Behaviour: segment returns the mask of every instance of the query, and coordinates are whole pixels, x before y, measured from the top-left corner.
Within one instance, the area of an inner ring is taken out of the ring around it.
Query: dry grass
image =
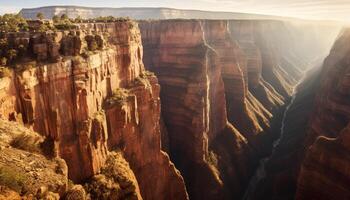
[[[10,143],[10,145],[14,148],[20,149],[23,150],[30,152],[35,152],[39,153],[41,152],[40,147],[41,142],[42,144],[42,138],[40,137],[30,135],[22,133],[22,134],[15,136]]]
[[[18,172],[14,169],[10,167],[4,166],[0,166],[0,185],[6,186],[11,189],[19,193],[23,192],[23,188],[25,188],[26,184],[25,185],[26,177],[24,174]]]

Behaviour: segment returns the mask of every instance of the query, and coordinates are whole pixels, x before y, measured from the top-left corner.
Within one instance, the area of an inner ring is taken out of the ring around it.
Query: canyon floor
[[[117,19],[107,22],[80,21],[67,30],[0,32],[0,58],[9,58],[9,52],[18,51],[15,59],[0,68],[0,199],[61,199],[74,200],[97,199],[193,200],[264,199],[349,199],[350,193],[349,154],[347,137],[350,117],[349,107],[350,87],[350,30],[334,24],[311,21],[299,21],[283,19],[256,19],[252,15],[247,19],[224,20],[194,19],[135,20],[127,19]],[[56,11],[51,7],[44,11],[50,13]],[[22,10],[29,16],[34,10]]]

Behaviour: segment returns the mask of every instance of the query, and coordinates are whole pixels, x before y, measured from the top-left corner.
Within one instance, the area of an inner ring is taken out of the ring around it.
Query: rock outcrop
[[[2,105],[0,111],[2,117],[11,120],[22,121],[47,138],[51,155],[61,157],[67,162],[69,178],[76,182],[86,182],[103,168],[110,151],[117,149],[121,150],[133,171],[140,186],[141,196],[145,199],[187,199],[187,194],[181,174],[176,169],[165,153],[161,151],[160,138],[160,112],[159,89],[157,78],[147,74],[142,63],[143,51],[139,29],[136,23],[130,20],[120,20],[113,23],[81,24],[74,30],[52,34],[48,33],[28,33],[21,36],[7,37],[10,44],[23,43],[28,44],[25,55],[17,62],[11,75],[7,78],[1,79],[1,93]],[[118,90],[125,90],[130,92],[131,98],[126,107],[119,104],[108,104]],[[150,185],[150,176],[154,178]],[[10,38],[17,38],[11,42]]]

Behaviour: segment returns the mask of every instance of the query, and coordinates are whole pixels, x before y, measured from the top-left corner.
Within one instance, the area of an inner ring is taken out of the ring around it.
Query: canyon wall
[[[61,157],[67,162],[69,178],[77,183],[90,182],[86,190],[98,198],[102,198],[99,189],[104,180],[115,181],[110,172],[118,171],[115,166],[127,169],[122,175],[120,186],[136,199],[233,199],[242,197],[257,166],[260,159],[272,153],[273,141],[279,136],[284,106],[289,100],[295,85],[301,78],[302,70],[324,49],[318,46],[313,49],[299,39],[305,32],[288,22],[269,20],[178,20],[140,21],[140,28],[131,20],[121,19],[112,23],[81,23],[73,30],[41,33],[15,33],[1,34],[0,39],[6,39],[9,49],[24,48],[20,58],[8,68],[0,68],[0,117],[8,120],[20,122],[44,136],[45,154],[50,157]],[[286,161],[283,156],[294,145],[301,145],[296,149],[297,163],[302,163],[304,147],[311,146],[318,135],[331,136],[325,131],[336,136],[347,123],[346,106],[343,99],[347,98],[347,88],[348,84],[345,58],[338,62],[339,54],[335,53],[326,62],[326,66],[343,66],[336,69],[325,67],[323,92],[319,96],[327,95],[335,98],[316,101],[319,108],[312,115],[311,127],[305,140],[306,146],[297,139],[283,151],[283,144],[290,144],[291,133],[284,133],[279,143],[280,151],[275,150],[272,156],[279,158],[276,162],[281,174],[267,174],[273,179],[263,179],[252,195],[283,196],[275,195],[276,188],[293,185],[295,191],[299,164],[293,165],[293,170],[284,171]],[[314,157],[326,151],[316,143],[307,155],[298,184],[298,197],[306,197],[317,185],[310,184],[310,179],[318,174],[309,174],[315,160],[324,165],[324,158]],[[303,101],[314,96],[319,83],[313,75],[302,90],[306,90],[295,101]],[[295,121],[305,127],[312,108],[312,99],[307,107],[296,104],[292,111],[303,109],[305,116]],[[340,41],[332,51],[347,51]],[[266,170],[279,172],[272,160]],[[333,127],[325,126],[329,121],[338,125]],[[343,78],[334,80],[339,73],[343,73]],[[303,50],[307,45],[312,53],[307,53]],[[332,116],[326,116],[330,109]],[[143,62],[147,69],[156,74],[146,71]],[[336,139],[342,144],[343,139]]]
[[[162,115],[168,133],[171,158],[184,176],[189,194],[191,199],[215,199],[232,198],[242,190],[242,183],[247,182],[249,169],[246,164],[250,155],[250,151],[246,141],[241,135],[227,120],[224,90],[224,85],[221,75],[221,63],[216,51],[208,43],[210,36],[205,36],[203,29],[207,25],[195,20],[180,21],[163,21],[145,22],[140,24],[144,47],[149,50],[145,53],[144,60],[149,69],[155,72],[159,79],[161,87]],[[220,30],[212,30],[221,34],[227,24],[220,22],[209,24],[215,26]]]
[[[9,77],[1,78],[1,116],[7,119],[20,121],[46,137],[49,148],[49,153],[53,156],[59,156],[67,162],[69,178],[77,182],[85,182],[94,175],[99,173],[103,168],[111,150],[121,151],[135,174],[140,187],[141,194],[144,199],[187,199],[187,194],[181,174],[177,171],[165,153],[161,151],[159,116],[160,112],[159,89],[157,78],[147,73],[144,68],[142,59],[143,55],[140,33],[136,23],[129,20],[121,20],[117,22],[104,24],[79,24],[77,29],[53,34],[47,33],[22,33],[4,36],[11,47],[22,45],[27,47],[26,57],[15,64]],[[120,90],[128,94],[125,102],[125,96]]]
[[[207,20],[163,20],[161,21],[140,21],[140,26],[145,52],[144,61],[146,68],[155,73],[161,86],[162,116],[166,130],[162,132],[163,136],[169,143],[168,151],[171,158],[183,174],[190,197],[194,199],[238,198],[242,196],[259,158],[268,155],[272,148],[272,141],[278,137],[276,118],[281,118],[281,109],[292,92],[292,88],[301,77],[301,70],[307,64],[302,62],[294,62],[291,55],[297,49],[293,42],[287,43],[284,47],[280,44],[282,39],[288,39],[292,40],[285,23],[273,21]],[[280,31],[283,36],[273,40],[278,34],[271,35],[275,30]],[[204,194],[203,190],[211,192]]]
[[[350,109],[349,100],[350,60],[350,48],[347,44],[350,40],[350,30],[345,28],[340,35],[329,55],[325,60],[320,78],[322,82],[316,97],[316,104],[310,122],[306,137],[304,143],[307,148],[305,157],[302,163],[297,186],[296,199],[308,199],[312,198],[325,199],[348,199],[350,196],[349,182],[350,178],[348,170],[349,164],[349,125]]]

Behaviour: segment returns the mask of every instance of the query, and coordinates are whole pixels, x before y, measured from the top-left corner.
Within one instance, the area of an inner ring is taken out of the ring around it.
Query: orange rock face
[[[160,116],[160,110],[159,87],[157,78],[153,75],[144,75],[136,79],[134,83],[128,87],[129,93],[123,101],[115,102],[111,99],[106,107],[106,113],[110,137],[108,142],[110,149],[122,149],[132,168],[138,179],[142,194],[144,199],[188,199],[183,179],[180,173],[170,161],[168,155],[161,151]]]
[[[247,182],[249,171],[247,163],[250,156],[250,151],[246,141],[241,135],[227,120],[226,104],[224,82],[221,75],[222,65],[220,61],[219,53],[210,43],[216,39],[214,35],[223,36],[227,35],[226,28],[226,22],[215,21],[210,23],[193,20],[176,20],[174,21],[166,21],[144,22],[140,24],[144,46],[147,50],[144,59],[146,66],[157,74],[161,87],[162,114],[168,132],[171,157],[184,176],[190,198],[195,199],[215,199],[232,198],[240,193],[242,189],[242,183]],[[210,29],[210,26],[218,28],[207,34],[204,30]],[[239,165],[232,164],[235,162],[240,163]]]
[[[161,151],[160,138],[160,113],[159,86],[155,77],[146,75],[142,61],[143,51],[140,34],[137,24],[131,21],[122,21],[108,24],[79,24],[78,30],[68,33],[59,33],[54,37],[46,35],[26,35],[31,42],[36,37],[43,38],[32,43],[39,44],[35,48],[35,60],[50,59],[46,56],[54,55],[55,50],[48,48],[53,43],[59,47],[60,55],[50,63],[30,62],[31,67],[27,62],[20,63],[12,78],[1,79],[0,97],[1,101],[1,116],[8,119],[18,119],[21,114],[24,123],[30,126],[36,131],[54,141],[54,152],[65,160],[68,166],[69,177],[76,182],[82,182],[98,173],[103,166],[110,150],[121,150],[135,174],[140,187],[142,198],[147,199],[188,199],[187,194],[181,174],[176,169],[165,153]],[[107,105],[108,99],[112,97],[115,91],[122,88],[128,90],[131,96],[125,105]],[[79,56],[85,48],[89,49],[91,40],[96,40],[99,49],[83,57]],[[98,36],[91,37],[92,32]]]
[[[0,113],[0,117],[2,118],[14,120],[17,116],[16,109],[16,89],[13,81],[11,77],[5,77],[1,79],[0,80],[0,108],[1,106]]]
[[[139,187],[136,191],[138,199],[234,199],[242,197],[259,159],[270,153],[273,140],[276,136],[274,120],[279,117],[280,111],[292,92],[293,85],[300,79],[304,61],[299,61],[293,37],[282,22],[274,21],[226,20],[172,20],[140,22],[141,33],[135,22],[121,20],[114,23],[79,24],[77,30],[55,34],[43,33],[20,33],[8,36],[9,44],[25,46],[28,51],[23,53],[28,59],[20,60],[8,76],[0,79],[0,117],[10,120],[19,121],[43,135],[51,145],[51,153],[62,158],[67,162],[69,178],[77,182],[84,182],[101,171],[111,151],[121,151],[137,180],[133,180]],[[341,45],[350,34],[346,33],[334,50],[344,52],[344,57],[334,53],[327,60],[320,95],[330,98],[319,98],[305,146],[314,145],[308,152],[300,174],[297,198],[307,198],[322,185],[312,180],[317,180],[344,195],[348,194],[344,189],[347,180],[336,184],[329,179],[325,169],[332,169],[341,178],[346,177],[347,161],[344,154],[335,154],[347,150],[348,114],[347,102],[349,87],[347,48]],[[273,186],[287,182],[284,176],[278,176]],[[143,62],[155,75],[146,71]],[[143,48],[147,49],[143,57]]]
[[[163,21],[141,21],[140,26],[144,46],[146,50],[144,60],[145,66],[158,76],[161,87],[162,115],[166,130],[163,137],[169,144],[166,148],[175,164],[184,175],[185,181],[191,198],[200,199],[231,198],[240,197],[255,166],[258,159],[269,154],[272,148],[272,142],[278,135],[280,124],[274,124],[281,117],[280,109],[291,94],[294,86],[301,77],[301,71],[312,56],[319,54],[324,48],[315,49],[309,48],[310,44],[296,43],[307,32],[302,27],[298,27],[288,23],[270,20],[233,20],[229,21],[221,20],[167,20]],[[236,176],[232,171],[240,172],[239,181]],[[313,49],[309,54],[300,49],[306,49]],[[205,194],[201,191],[209,191],[213,196]],[[213,157],[217,158],[215,163],[211,162]],[[227,135],[237,135],[228,139]],[[206,170],[207,165],[212,171]]]

